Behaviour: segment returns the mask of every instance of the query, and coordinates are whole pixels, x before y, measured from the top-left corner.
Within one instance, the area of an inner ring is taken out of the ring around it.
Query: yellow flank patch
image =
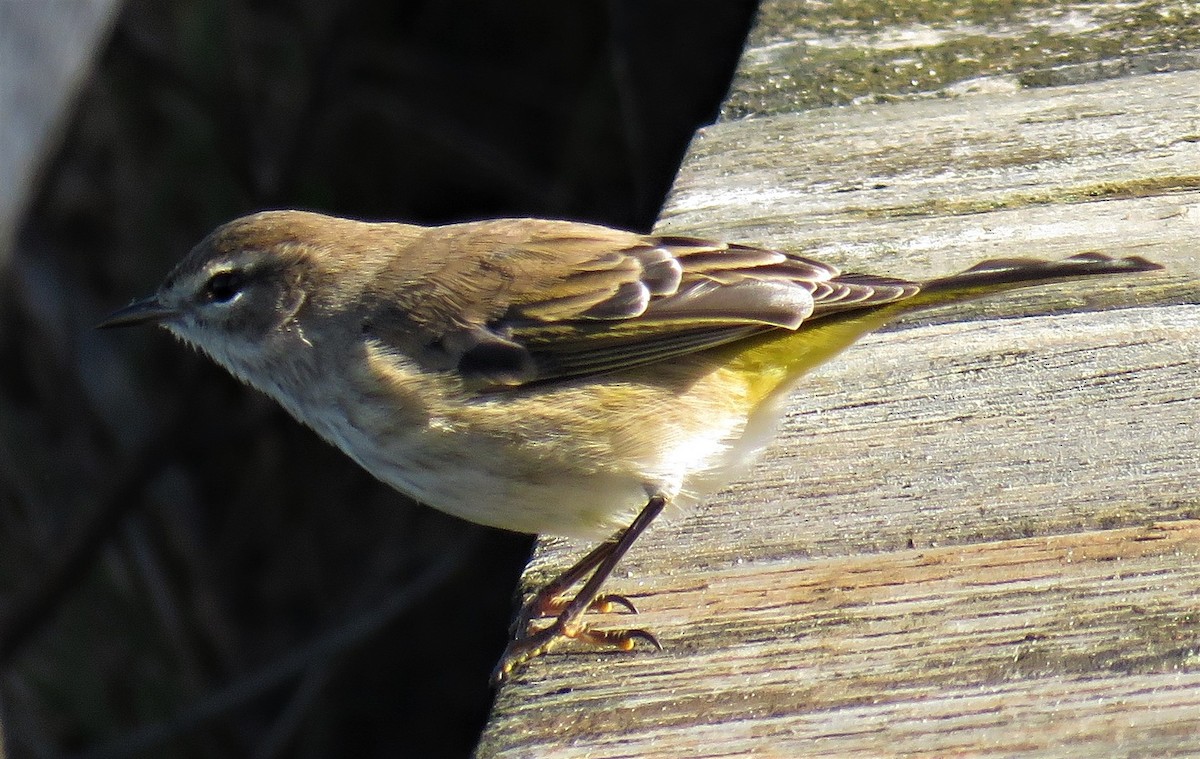
[[[729,366],[732,371],[747,378],[747,391],[756,406],[778,394],[788,392],[801,376],[832,358],[859,339],[863,335],[883,325],[895,315],[896,308],[883,308],[846,317],[834,317],[803,325],[796,331],[776,331],[759,338],[741,342],[724,350],[730,351]]]

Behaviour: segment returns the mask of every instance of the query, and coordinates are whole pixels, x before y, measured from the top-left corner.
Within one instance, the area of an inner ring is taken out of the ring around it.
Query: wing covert
[[[774,330],[797,330],[806,321],[853,309],[872,307],[912,296],[920,288],[914,283],[889,278],[842,274],[831,265],[782,251],[682,237],[644,236],[566,222],[543,222],[470,262],[484,280],[504,283],[502,288],[470,286],[470,268],[460,258],[446,265],[456,274],[435,284],[448,291],[467,278],[459,297],[458,312],[480,315],[473,321],[422,312],[420,300],[406,307],[407,319],[422,325],[424,359],[435,368],[455,368],[469,381],[487,386],[508,387],[605,373],[668,360]]]

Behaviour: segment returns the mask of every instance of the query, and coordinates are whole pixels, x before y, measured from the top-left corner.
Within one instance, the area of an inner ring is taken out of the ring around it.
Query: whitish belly
[[[326,404],[303,415],[315,430],[383,482],[425,504],[469,521],[514,531],[585,537],[605,537],[629,525],[654,493],[667,496],[671,512],[690,505],[736,476],[764,442],[763,430],[747,429],[744,418],[736,414],[703,416],[703,424],[676,424],[672,431],[662,428],[653,436],[629,434],[653,442],[633,447],[619,435],[605,441],[585,441],[575,429],[569,435],[543,423],[535,440],[507,433],[494,424],[481,432],[425,419],[421,424],[388,426],[378,415],[354,420],[339,412],[335,404]]]

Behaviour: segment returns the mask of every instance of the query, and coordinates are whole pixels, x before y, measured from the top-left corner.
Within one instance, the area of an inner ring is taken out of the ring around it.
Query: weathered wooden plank
[[[1166,739],[1156,720],[1200,699],[1188,689],[1121,719],[1131,725],[1124,737],[1102,732],[1113,701],[1081,696],[1053,716],[1040,699],[1069,687],[1070,678],[1105,678],[1100,695],[1143,687],[1114,681],[1114,669],[1165,673],[1199,666],[1195,522],[1173,537],[1152,560],[1143,555],[1158,534],[1131,529],[1028,539],[1011,537],[1198,515],[1200,480],[1196,475],[1200,306],[1174,306],[979,322],[969,325],[923,325],[869,338],[810,378],[784,426],[780,443],[754,473],[698,513],[649,533],[630,556],[613,588],[637,597],[643,613],[635,622],[657,630],[668,653],[602,654],[575,651],[534,663],[515,687],[525,698],[502,700],[489,737],[512,736],[515,755],[558,755],[566,746],[542,741],[552,734],[617,755],[693,755],[687,736],[704,735],[705,745],[738,736],[756,741],[725,746],[729,755],[774,745],[788,735],[806,741],[840,724],[884,743],[837,741],[834,751],[879,750],[897,734],[874,735],[882,714],[912,713],[907,726],[890,728],[917,742],[922,719],[953,728],[956,738],[934,728],[911,750],[1014,749],[986,731],[999,729],[993,722],[962,726],[946,712],[962,699],[986,700],[995,688],[1004,695],[1002,717],[1054,723],[1040,734],[1050,741],[1065,730],[1076,730],[1081,747],[1121,739],[1147,749]],[[863,598],[846,595],[846,583],[877,594],[872,604],[920,604],[875,630],[887,640],[864,652],[840,622],[862,612]],[[531,574],[535,578],[583,548],[563,542],[540,554]],[[797,701],[764,703],[755,695],[765,682],[798,689]],[[861,703],[895,692],[910,693],[912,704],[865,711]],[[910,562],[936,555],[943,574],[928,586]],[[544,710],[572,727],[541,733],[528,710]],[[640,723],[623,710],[675,715],[669,725]],[[1046,545],[1072,553],[1073,568],[1038,557]],[[1008,541],[913,552],[902,548],[1002,538]],[[1032,655],[1045,659],[1051,650],[1057,663],[1023,669]],[[803,566],[805,594],[786,579]],[[597,728],[592,708],[617,717]],[[951,646],[946,628],[971,631]],[[1021,662],[1004,663],[1004,640]],[[869,666],[887,666],[891,681],[869,670]],[[1043,636],[1051,636],[1062,645],[1046,650]],[[1154,629],[1173,631],[1161,638],[1145,638]],[[506,755],[495,742],[486,755]],[[941,712],[919,711],[926,700]]]
[[[1186,520],[1144,527],[842,557],[791,558],[663,572],[637,621],[655,627],[670,644],[666,652],[631,655],[576,652],[545,657],[521,677],[528,699],[504,700],[490,735],[489,756],[713,756],[952,752],[993,753],[1072,746],[1064,755],[1124,754],[1124,747],[1161,749],[1166,754],[1200,751],[1200,562],[1200,520]]]
[[[1160,303],[1166,289],[1176,300],[1195,300],[1198,294],[1200,211],[1200,72],[1190,71],[1031,91],[814,111],[714,125],[697,135],[660,221],[662,230],[683,233],[719,233],[724,237],[807,251],[850,268],[885,269],[904,276],[929,277],[959,269],[981,258],[1020,255],[1063,256],[1089,249],[1136,253],[1169,261],[1179,280],[1162,282],[1150,297]],[[1030,300],[1046,301],[1044,292],[1006,299],[1016,314],[1028,308]]]
[[[848,267],[922,278],[955,271],[987,257],[1069,255],[1085,250],[1142,255],[1167,265],[1166,273],[1054,285],[930,313],[868,338],[808,377],[794,395],[778,441],[758,467],[695,513],[654,527],[626,558],[610,589],[639,598],[637,625],[656,630],[669,651],[622,654],[567,650],[535,662],[501,693],[479,756],[688,756],[1015,753],[1173,755],[1200,751],[1200,623],[1195,541],[1200,515],[1200,248],[1200,72],[1175,72],[1040,89],[962,87],[946,97],[782,114],[715,125],[697,137],[659,228],[800,249]],[[586,548],[580,543],[545,539],[525,579],[535,585]],[[631,624],[613,616],[597,624]]]
[[[903,3],[866,1],[815,3],[798,0],[764,0],[722,113],[725,120],[796,112],[822,106],[952,97],[983,92],[1005,92],[1200,67],[1200,8],[1194,4],[1142,0],[1125,4],[1088,0],[1066,3],[1041,0],[1013,0],[1003,3],[946,3],[935,0],[909,0]]]

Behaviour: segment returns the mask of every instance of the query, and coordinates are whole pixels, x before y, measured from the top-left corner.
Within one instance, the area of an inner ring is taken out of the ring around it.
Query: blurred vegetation
[[[96,333],[90,327],[108,311],[152,290],[166,270],[212,227],[236,215],[263,208],[300,207],[359,217],[433,223],[506,214],[566,217],[648,229],[694,129],[714,118],[736,61],[754,3],[612,0],[603,3],[349,0],[130,0],[79,102],[68,133],[21,228],[12,267],[0,287],[0,655],[4,730],[12,756],[51,756],[110,747],[119,755],[198,757],[467,756],[491,703],[486,678],[503,646],[515,585],[530,539],[477,528],[404,501],[256,394],[158,332]]]

